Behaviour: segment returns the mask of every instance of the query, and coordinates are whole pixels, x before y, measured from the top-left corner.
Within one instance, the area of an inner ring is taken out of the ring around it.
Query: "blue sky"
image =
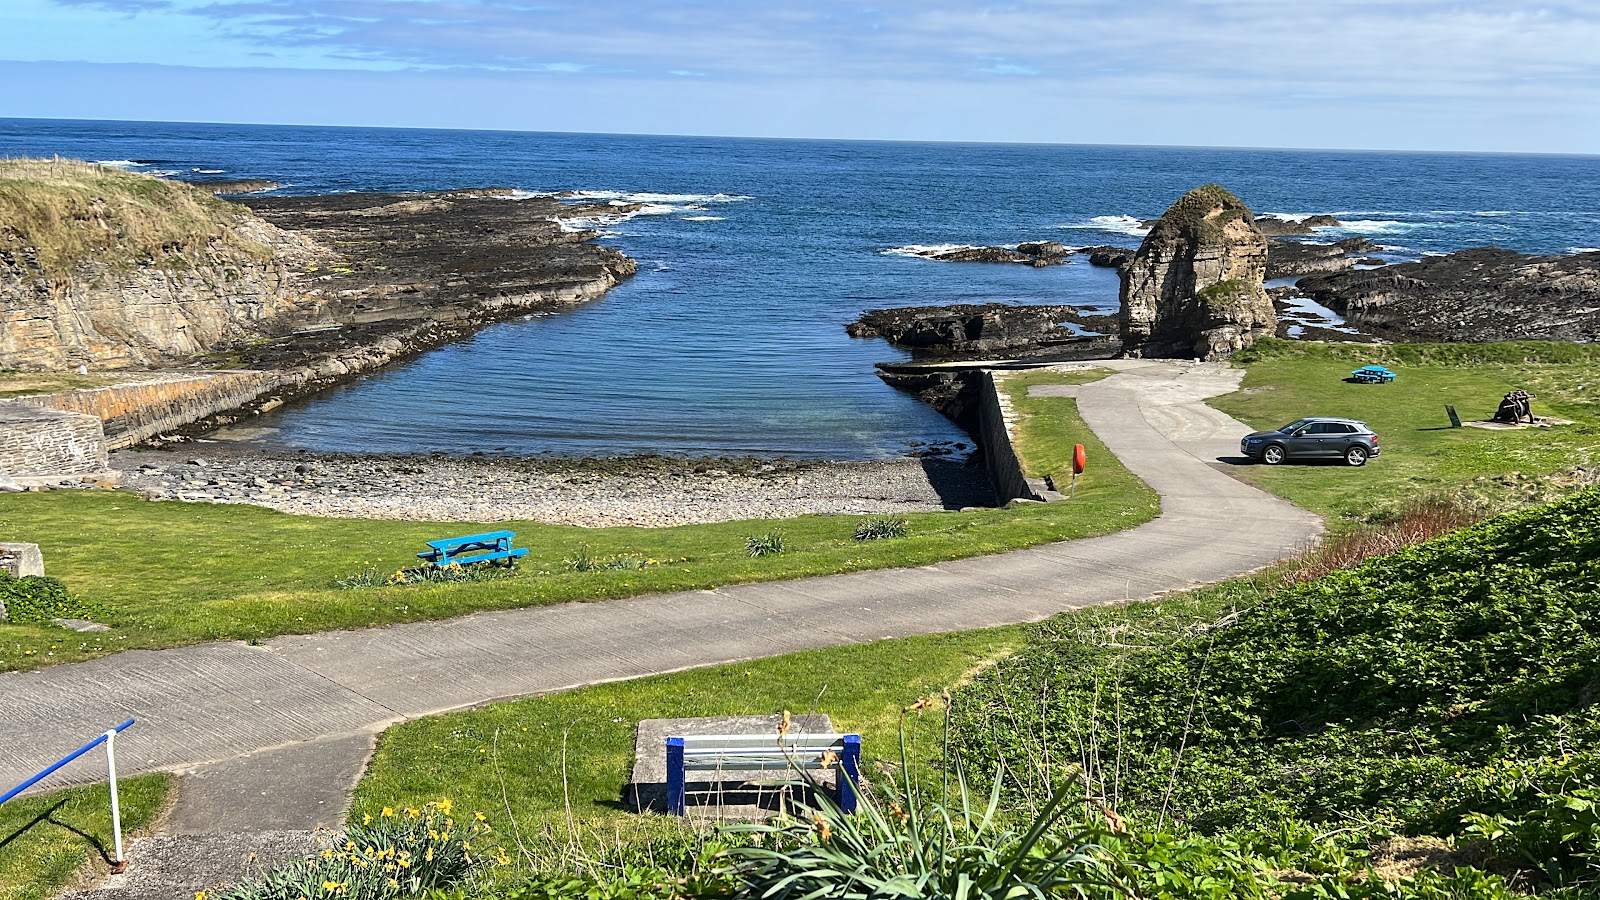
[[[1544,4],[1475,0],[1031,0],[997,4],[901,0],[864,3],[698,0],[0,0],[0,75],[10,86],[0,116],[379,125],[768,136],[1600,153],[1600,0]]]

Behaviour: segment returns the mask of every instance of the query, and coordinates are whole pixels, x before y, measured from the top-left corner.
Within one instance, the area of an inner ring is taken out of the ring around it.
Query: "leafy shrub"
[[[96,607],[69,595],[63,582],[50,576],[31,576],[15,577],[8,572],[0,571],[0,599],[3,603],[10,621],[17,623],[43,623],[58,618],[92,619],[98,611]]]
[[[452,562],[445,566],[424,565],[414,568],[397,570],[382,583],[388,585],[399,585],[488,581],[512,576],[516,573],[512,566],[489,565],[481,563],[468,565]]]
[[[657,560],[636,554],[619,554],[603,557],[598,557],[591,554],[587,546],[582,546],[570,556],[563,560],[563,564],[567,570],[577,572],[604,571],[620,571],[641,570],[657,564]]]
[[[898,897],[1004,900],[1022,898],[1127,896],[1104,851],[1083,829],[1068,827],[1066,817],[1074,808],[1063,785],[1024,830],[1012,829],[1001,815],[998,782],[982,808],[973,803],[958,767],[959,801],[948,805],[930,801],[914,788],[907,774],[901,787],[887,786],[888,802],[880,803],[863,790],[856,815],[846,815],[820,790],[816,807],[802,807],[801,818],[782,818],[775,823],[727,827],[729,833],[755,836],[756,842],[726,851],[737,900],[797,900],[822,897],[849,900]]]
[[[784,545],[781,532],[774,531],[761,535],[751,536],[747,538],[745,546],[748,557],[755,558],[778,554],[784,551]]]
[[[1062,759],[1084,761],[1095,794],[1128,816],[1188,824],[1212,835],[1239,828],[1271,828],[1288,819],[1483,839],[1514,880],[1553,886],[1591,883],[1597,850],[1590,818],[1598,786],[1576,771],[1528,768],[1557,747],[1585,748],[1600,739],[1600,492],[1589,491],[1548,507],[1514,513],[1266,595],[1237,594],[1246,610],[1181,634],[1085,629],[1074,616],[1043,623],[1022,651],[978,676],[960,694],[951,742],[978,765],[1005,768],[1013,795],[1034,806]],[[1407,889],[1422,898],[1446,882],[1420,874]],[[1497,896],[1491,878],[1471,896]]]
[[[366,816],[362,824],[350,826],[343,838],[314,857],[279,866],[262,875],[210,894],[210,900],[326,900],[333,897],[349,900],[387,900],[416,896],[424,892],[458,885],[486,860],[509,863],[504,849],[476,846],[486,841],[490,830],[480,814],[464,824],[454,821],[450,801],[443,800],[420,809],[410,808],[396,812],[386,808],[379,817]]]
[[[903,518],[885,517],[871,517],[858,524],[854,532],[854,540],[862,541],[901,538],[910,534],[907,520]]]

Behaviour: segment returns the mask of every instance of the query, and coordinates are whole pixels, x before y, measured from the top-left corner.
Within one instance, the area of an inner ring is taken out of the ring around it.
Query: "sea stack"
[[[1275,310],[1263,286],[1269,246],[1250,209],[1229,191],[1213,183],[1191,190],[1170,207],[1155,224],[1130,263],[1120,271],[1120,322],[1124,356],[1220,359],[1275,332]]]

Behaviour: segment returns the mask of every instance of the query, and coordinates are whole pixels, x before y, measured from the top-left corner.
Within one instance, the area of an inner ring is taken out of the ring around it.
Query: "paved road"
[[[1237,389],[1239,373],[1213,365],[1116,360],[1118,374],[1090,385],[1035,388],[1036,393],[1076,396],[1084,418],[1108,447],[1161,495],[1163,514],[1147,524],[1108,536],[935,565],[473,615],[445,621],[277,638],[260,646],[218,643],[160,651],[128,651],[107,658],[0,677],[0,787],[18,782],[51,758],[130,715],[140,721],[118,741],[120,771],[188,771],[176,820],[202,832],[208,827],[204,810],[186,812],[184,804],[206,796],[206,775],[226,773],[235,797],[283,787],[282,771],[320,757],[329,761],[326,783],[347,787],[376,731],[404,719],[509,697],[826,646],[1038,620],[1062,611],[1218,581],[1271,563],[1306,546],[1322,529],[1318,518],[1229,477],[1218,458],[1234,454],[1245,426],[1203,405],[1202,398]],[[103,778],[98,755],[90,755],[51,780],[50,785]],[[305,824],[338,818],[338,802],[309,789]],[[339,752],[318,755],[302,742],[332,738]],[[263,784],[250,784],[250,772],[262,773]]]

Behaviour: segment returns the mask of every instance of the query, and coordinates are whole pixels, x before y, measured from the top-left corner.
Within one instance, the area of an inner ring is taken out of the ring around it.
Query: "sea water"
[[[1224,184],[1261,214],[1331,214],[1346,223],[1313,239],[1368,236],[1396,261],[1488,244],[1541,254],[1600,248],[1600,157],[823,141],[387,129],[17,120],[0,120],[0,156],[61,154],[169,176],[270,179],[286,194],[505,186],[531,192],[586,190],[592,200],[647,203],[642,214],[587,223],[639,262],[639,274],[598,301],[566,313],[511,321],[262,416],[259,439],[278,446],[338,451],[601,455],[635,453],[787,455],[847,459],[891,457],[930,443],[966,440],[945,418],[874,377],[873,363],[906,358],[881,340],[850,339],[843,327],[868,308],[959,303],[1070,303],[1098,312],[1116,309],[1116,276],[1079,258],[1057,267],[941,262],[916,257],[916,248],[1057,240],[1066,244],[1138,246],[1142,226],[1188,189],[1208,181]]]

